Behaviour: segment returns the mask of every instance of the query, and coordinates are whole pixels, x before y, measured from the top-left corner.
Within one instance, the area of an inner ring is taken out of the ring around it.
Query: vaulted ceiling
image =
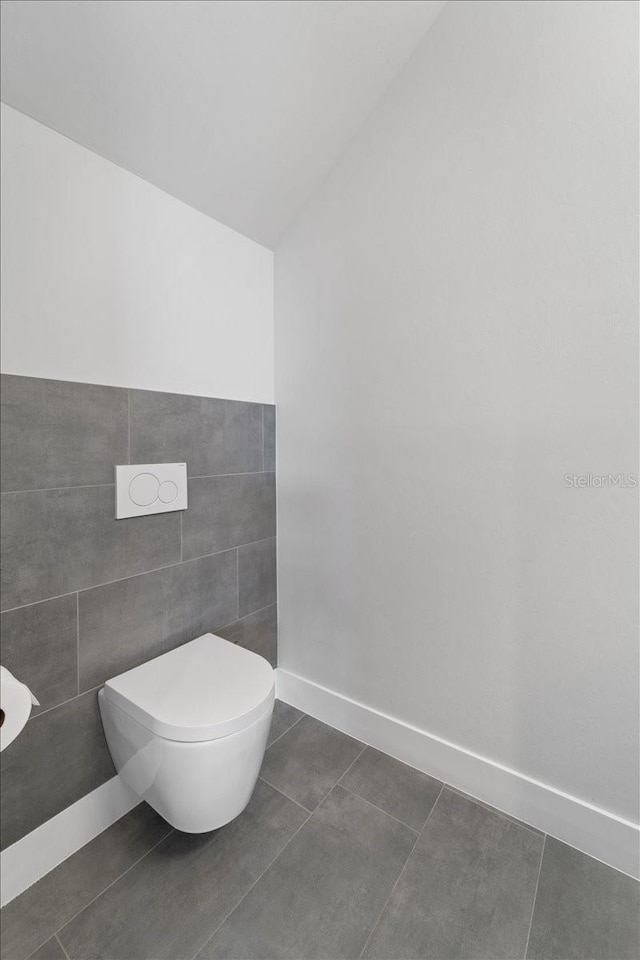
[[[444,4],[444,0],[28,0],[2,0],[2,100],[244,234],[271,247],[309,199],[363,121],[424,36]]]

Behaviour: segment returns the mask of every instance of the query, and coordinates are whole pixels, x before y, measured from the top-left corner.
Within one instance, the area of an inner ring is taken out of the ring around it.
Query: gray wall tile
[[[635,880],[549,836],[545,846],[527,954],[528,960],[635,960],[640,956],[640,884]]]
[[[106,743],[99,714],[96,692],[90,692],[31,719],[19,737],[0,754],[1,786],[2,849],[8,846],[115,775],[115,771]]]
[[[264,461],[264,471],[276,471],[276,410],[275,406],[269,405],[263,405]]]
[[[4,375],[2,382],[3,421],[1,565],[3,663],[32,687],[44,706],[35,710],[23,734],[2,755],[4,801],[3,844],[10,844],[114,774],[103,735],[93,688],[108,678],[209,630],[226,635],[276,664],[276,606],[258,610],[274,600],[272,567],[264,549],[246,550],[240,565],[235,547],[275,537],[275,476],[263,471],[273,427],[273,409],[259,404],[183,396]],[[212,480],[191,480],[189,511],[115,521],[114,464],[129,462],[129,432],[134,462],[187,461],[190,475],[224,475]],[[238,568],[242,567],[244,613],[239,613]]]
[[[186,462],[189,476],[206,476],[262,471],[262,408],[260,404],[209,398],[131,390],[130,394],[131,410],[131,463]]]
[[[277,599],[276,548],[276,539],[272,538],[261,542],[249,544],[239,548],[238,553],[239,613],[242,617],[275,603]]]
[[[112,486],[2,494],[3,521],[2,528],[2,592],[4,609],[60,595],[162,566],[180,560],[180,514],[174,513],[115,521],[114,490]]]
[[[229,551],[215,556],[203,558],[82,592],[79,596],[79,678],[81,690],[90,689],[110,678],[206,632],[213,632],[237,613],[236,551]]]
[[[2,960],[23,960],[40,944],[73,917],[157,843],[171,832],[169,825],[145,803],[141,803],[113,824],[2,909],[2,922],[0,936],[2,947]]]
[[[275,668],[277,664],[277,606],[274,605],[243,618],[221,629],[214,631],[219,635],[231,641],[264,657]]]
[[[237,600],[237,570],[234,572],[234,562],[237,566],[236,550],[232,550],[217,555],[183,563],[179,568],[177,589],[181,594],[180,604],[183,610],[183,628],[185,640],[189,640],[208,632],[216,633],[219,626],[227,622]]]
[[[40,702],[40,707],[33,706],[33,714],[54,706],[77,695],[77,594],[70,595],[20,608],[2,614],[0,618],[0,631],[2,646],[2,664],[30,688]]]
[[[126,390],[96,385],[3,375],[1,379],[2,412],[1,490],[26,490],[76,485],[112,483],[114,464],[128,462],[128,403]]]
[[[189,480],[189,508],[183,515],[183,557],[187,559],[214,553],[233,547],[273,537],[276,533],[275,476],[271,473]]]

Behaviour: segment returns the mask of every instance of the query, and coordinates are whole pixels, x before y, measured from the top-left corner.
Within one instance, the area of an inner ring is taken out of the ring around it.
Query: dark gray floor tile
[[[368,746],[342,780],[342,785],[380,808],[417,831],[421,830],[441,790],[442,783]]]
[[[275,406],[269,405],[263,405],[264,454],[264,471],[276,471],[276,410]]]
[[[239,615],[243,617],[255,611],[260,610],[275,603],[277,599],[276,552],[276,538],[270,539],[240,547],[238,551],[238,573]]]
[[[274,709],[269,737],[267,746],[269,746],[295,724],[299,720],[305,715],[302,712],[291,706],[279,700],[275,700]]]
[[[3,908],[1,914],[2,960],[24,960],[41,944],[77,914],[91,901],[171,831],[169,825],[144,802],[127,814]],[[56,952],[36,954],[43,958],[57,956]],[[50,949],[47,942],[41,950]]]
[[[513,960],[524,956],[543,843],[543,839],[445,788],[442,792],[400,879],[387,904],[363,955],[368,958],[401,958],[409,960]]]
[[[29,960],[66,960],[66,955],[56,937],[53,937],[32,954]]]
[[[527,953],[528,960],[636,960],[640,955],[640,883],[549,836],[546,841]]]
[[[189,476],[206,476],[262,471],[262,408],[260,404],[221,399],[131,390],[131,463],[186,462]]]
[[[215,632],[219,626],[235,616],[237,611],[236,551],[229,551],[215,556],[200,559],[81,592],[79,596],[79,678],[81,690],[93,688],[102,682],[206,632]]]
[[[77,695],[77,594],[66,596],[5,612],[0,616],[0,626],[3,665],[30,687],[40,703],[40,707],[33,706],[33,714],[56,705]]]
[[[535,827],[496,808],[456,788],[447,783],[447,789],[478,804],[488,810],[495,813],[512,822],[521,826],[525,827],[543,838],[544,833]]]
[[[231,641],[264,657],[275,668],[277,664],[277,606],[274,605],[238,620],[223,628],[214,631],[219,635]]]
[[[96,692],[89,692],[30,719],[20,736],[0,754],[1,786],[2,849],[8,846],[115,775],[115,771],[106,743],[99,714]]]
[[[200,953],[199,960],[246,958],[269,960],[273,958],[357,958],[415,842],[415,833],[338,785],[316,811],[308,822]]]
[[[7,375],[2,375],[2,425],[1,480],[2,490],[26,490],[89,484],[113,483],[113,465],[128,462],[128,406],[126,390],[95,385]]]
[[[184,559],[208,555],[233,547],[276,536],[275,477],[273,473],[263,473],[189,480],[189,509],[184,512],[182,538]]]
[[[180,513],[115,520],[114,487],[102,486],[22,493],[2,493],[2,593],[4,609],[42,600],[160,567],[180,560]]]
[[[313,718],[306,716],[266,751],[260,776],[310,811],[314,810],[349,767],[363,749],[363,744]]]
[[[60,940],[72,960],[148,960],[190,960],[290,839],[305,819],[304,811],[265,783],[259,782],[246,810],[230,824],[212,833],[196,835],[175,832],[107,890],[59,933]]]

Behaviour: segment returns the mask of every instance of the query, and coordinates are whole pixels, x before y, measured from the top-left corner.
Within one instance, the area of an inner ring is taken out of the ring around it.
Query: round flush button
[[[178,486],[172,481],[167,480],[160,483],[158,494],[160,500],[166,504],[173,502],[176,498],[178,494]]]
[[[129,486],[129,496],[133,503],[140,507],[150,506],[158,499],[160,484],[157,477],[150,472],[141,473],[134,477]]]

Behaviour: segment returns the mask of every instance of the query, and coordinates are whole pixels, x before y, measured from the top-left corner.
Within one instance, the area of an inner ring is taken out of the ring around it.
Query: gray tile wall
[[[1,663],[32,688],[40,702],[20,737],[0,755],[2,815],[1,846],[5,848],[115,774],[98,717],[97,690],[106,679],[210,630],[276,661],[277,619],[276,608],[275,409],[267,405],[2,375],[2,536],[0,561],[2,566]],[[187,461],[190,508],[185,512],[116,521],[113,467],[119,463]]]

